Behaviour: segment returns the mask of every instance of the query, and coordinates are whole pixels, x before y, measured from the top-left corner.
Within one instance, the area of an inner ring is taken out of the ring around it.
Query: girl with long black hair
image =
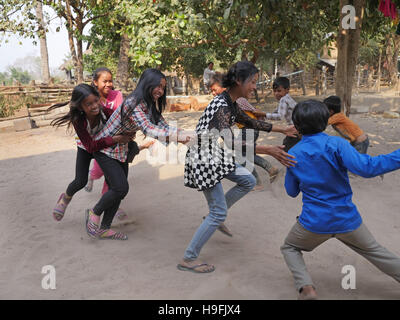
[[[102,139],[108,136],[113,136],[125,133],[123,132],[135,133],[140,130],[147,136],[157,139],[166,144],[172,141],[186,143],[190,140],[191,134],[187,133],[182,130],[169,126],[161,115],[166,105],[166,77],[162,72],[156,69],[147,69],[143,73],[135,90],[126,98],[122,104],[112,115],[101,132],[96,135],[94,139]],[[127,236],[116,232],[110,229],[112,219],[116,212],[122,199],[125,197],[129,189],[129,185],[127,179],[129,155],[127,144],[117,144],[103,149],[94,153],[94,157],[103,171],[109,185],[109,190],[103,195],[98,203],[91,209],[86,209],[86,229],[88,234],[92,237],[97,237],[111,239],[127,240]],[[107,212],[110,220],[103,221],[99,228],[100,216],[103,212]]]
[[[53,216],[58,222],[63,218],[66,209],[74,194],[83,188],[87,184],[90,161],[93,157],[93,153],[107,147],[112,146],[118,143],[126,143],[132,139],[130,134],[110,136],[106,136],[98,140],[93,139],[94,134],[100,131],[113,111],[107,108],[103,109],[100,103],[100,96],[96,89],[89,85],[85,84],[79,84],[73,89],[71,99],[69,102],[55,104],[49,108],[49,111],[69,104],[70,108],[68,113],[53,120],[51,124],[57,127],[67,125],[69,130],[73,126],[76,133],[77,151],[75,178],[68,186],[65,192],[61,194],[53,211]]]
[[[284,128],[251,118],[237,106],[236,100],[241,97],[248,98],[256,87],[258,76],[258,70],[251,62],[241,61],[233,65],[223,79],[222,86],[228,89],[216,96],[206,108],[199,120],[196,130],[198,137],[198,143],[190,147],[187,152],[185,161],[184,182],[185,186],[193,188],[203,192],[208,203],[209,213],[195,233],[185,252],[182,260],[177,266],[179,270],[205,273],[214,271],[215,267],[209,264],[199,262],[198,257],[202,248],[218,227],[225,221],[228,210],[231,206],[252,190],[256,183],[254,176],[247,169],[236,162],[232,148],[233,134],[230,128],[236,123],[241,123],[247,127],[268,132],[273,131],[293,136],[297,131],[293,126]],[[276,146],[256,145],[256,153],[263,154],[268,154],[274,157],[284,165],[289,167],[293,165],[292,157],[283,151],[283,146]],[[225,194],[221,182],[225,178],[237,184]],[[219,141],[222,136],[224,143],[222,147]]]

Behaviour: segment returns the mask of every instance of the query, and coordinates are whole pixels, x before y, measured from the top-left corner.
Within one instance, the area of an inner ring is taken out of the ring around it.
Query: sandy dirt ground
[[[286,195],[283,185],[284,173],[271,186],[264,171],[258,170],[266,186],[264,191],[250,193],[230,210],[226,223],[235,236],[230,238],[217,231],[203,248],[200,258],[216,266],[215,272],[208,274],[197,274],[179,271],[176,267],[203,216],[207,214],[207,204],[202,193],[183,186],[183,164],[154,164],[146,160],[148,151],[142,152],[130,167],[129,177],[130,191],[120,206],[127,212],[132,223],[117,228],[129,235],[128,241],[103,241],[90,239],[84,229],[84,210],[94,205],[100,197],[102,180],[96,181],[92,193],[81,191],[75,195],[62,221],[57,223],[50,214],[60,194],[74,177],[76,150],[73,135],[67,134],[65,128],[44,127],[26,131],[0,134],[0,253],[0,299],[201,299],[297,299],[292,278],[280,252],[280,246],[301,211],[301,198],[292,199]],[[337,240],[331,239],[310,253],[304,253],[304,257],[321,299],[400,299],[400,284],[379,271],[370,263]],[[399,207],[400,172],[385,174],[383,182],[380,178],[365,179],[357,177],[351,179],[355,202],[366,224],[379,242],[393,252],[400,256],[400,220]],[[371,145],[369,155],[390,152],[400,147],[399,134],[400,120],[365,114],[350,116],[370,135]],[[184,128],[194,128],[202,112],[166,114],[166,118]],[[356,289],[344,290],[341,285],[344,275],[341,269],[347,265],[355,266],[356,273]],[[54,266],[56,273],[56,290],[42,289],[42,280],[46,276],[41,269],[47,265]],[[269,134],[262,132],[259,143],[280,144],[284,136],[275,133]],[[230,181],[223,181],[225,191],[233,185]],[[269,158],[273,163],[281,167],[275,159]],[[327,133],[334,134],[329,128]]]

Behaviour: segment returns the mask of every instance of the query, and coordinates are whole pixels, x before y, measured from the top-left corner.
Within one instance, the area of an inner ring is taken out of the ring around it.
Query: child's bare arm
[[[257,117],[265,117],[266,115],[266,113],[260,110],[256,110],[251,112]]]
[[[287,153],[283,150],[285,146],[267,145],[256,145],[256,150],[255,150],[257,154],[266,154],[270,155],[276,159],[282,164],[287,167],[292,167],[298,162],[294,160],[294,156],[291,155]]]
[[[139,151],[141,151],[148,148],[155,143],[155,140],[151,140],[153,141],[148,141],[143,144],[139,146]]]

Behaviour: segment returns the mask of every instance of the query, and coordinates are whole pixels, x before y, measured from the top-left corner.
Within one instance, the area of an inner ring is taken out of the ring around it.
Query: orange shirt
[[[356,139],[364,133],[359,127],[358,125],[348,118],[345,114],[341,112],[342,113],[337,113],[332,115],[329,119],[328,121],[328,125],[331,125],[347,138],[349,138],[351,143],[352,142],[356,140]]]

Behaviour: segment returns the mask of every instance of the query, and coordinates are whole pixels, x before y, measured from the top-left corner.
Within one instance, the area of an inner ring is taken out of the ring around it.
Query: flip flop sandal
[[[230,231],[225,225],[224,223],[221,223],[217,229],[218,230],[222,233],[230,237],[233,237],[233,235]],[[204,215],[203,220],[206,218]]]
[[[93,214],[90,209],[86,209],[85,214],[85,223],[86,231],[89,236],[94,239],[98,237],[98,231],[97,233],[98,227],[92,220],[91,222],[90,215]]]
[[[110,229],[101,229],[98,231],[99,239],[104,240],[127,240],[128,238],[128,236],[120,232],[115,232],[114,234],[110,235],[109,236],[105,235],[109,230]]]
[[[184,266],[180,264],[177,265],[177,268],[182,271],[189,271],[195,273],[210,273],[214,271],[215,269],[215,267],[213,265],[211,269],[210,269],[203,271],[196,270],[196,268],[198,268],[202,266],[210,266],[210,265],[206,263],[201,263],[203,264],[198,264],[191,267],[185,266]]]
[[[53,210],[53,216],[56,221],[60,221],[63,217],[65,213],[65,211],[71,199],[67,200],[65,197],[65,193],[62,193],[59,198],[55,207]]]
[[[127,213],[123,210],[119,208],[117,212],[116,213],[116,217],[120,220],[126,220],[128,217]]]

